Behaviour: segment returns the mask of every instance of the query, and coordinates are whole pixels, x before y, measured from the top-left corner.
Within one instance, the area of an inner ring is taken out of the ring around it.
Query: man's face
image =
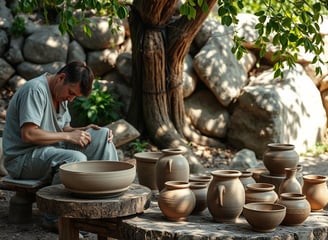
[[[65,78],[65,74],[61,74],[57,76],[56,83],[54,90],[54,94],[55,100],[59,102],[66,101],[72,102],[77,96],[82,96],[80,89],[80,83],[73,83],[75,84],[69,83],[65,84],[64,82]]]

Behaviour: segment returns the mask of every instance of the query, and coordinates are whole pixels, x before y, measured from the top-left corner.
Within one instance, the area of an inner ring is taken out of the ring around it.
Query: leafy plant
[[[136,140],[130,143],[129,145],[133,152],[138,153],[138,152],[142,152],[146,151],[146,149],[149,145],[150,144],[146,141],[141,141],[140,139],[136,139]]]
[[[118,120],[121,116],[120,110],[123,105],[123,103],[119,101],[119,97],[115,93],[109,89],[104,91],[100,83],[96,80],[94,84],[93,90],[88,98],[78,97],[72,102],[72,107],[73,111],[77,114],[77,121],[80,125],[83,124],[89,124],[94,123],[102,126],[114,121]]]
[[[307,153],[305,154],[311,154],[309,155],[317,156],[328,152],[328,143],[318,143],[312,148],[308,149]]]
[[[10,34],[14,36],[20,36],[24,34],[26,30],[25,27],[25,22],[24,18],[20,17],[16,17],[14,20],[12,25],[9,31],[10,31]]]

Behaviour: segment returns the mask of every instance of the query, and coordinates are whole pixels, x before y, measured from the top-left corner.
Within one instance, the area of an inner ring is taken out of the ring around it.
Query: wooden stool
[[[46,185],[39,180],[20,180],[14,179],[9,176],[4,176],[0,181],[0,189],[5,190],[12,191],[16,192],[14,196],[10,198],[9,204],[9,208],[8,219],[10,223],[20,224],[21,223],[27,223],[31,221],[32,217],[32,205],[35,201],[35,193],[42,187]]]
[[[120,228],[119,226],[123,218],[131,217],[144,212],[144,210],[149,207],[151,195],[151,190],[144,186],[137,184],[131,184],[128,190],[119,196],[107,198],[96,198],[92,199],[88,198],[80,198],[70,192],[61,184],[41,188],[36,194],[36,200],[39,210],[49,214],[55,215],[59,217],[58,221],[59,227],[59,240],[78,240],[79,230],[84,230],[98,234],[98,240],[108,239],[106,238],[109,237],[120,239]]]

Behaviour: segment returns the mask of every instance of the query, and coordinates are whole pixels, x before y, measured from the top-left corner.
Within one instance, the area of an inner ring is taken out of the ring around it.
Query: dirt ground
[[[41,214],[38,210],[36,204],[34,204],[33,211],[33,219],[31,223],[25,224],[12,224],[8,223],[8,218],[9,200],[13,193],[6,191],[2,191],[0,194],[0,240],[57,240],[59,236],[55,233],[52,233],[42,228],[41,223]],[[301,157],[300,163],[303,167],[303,175],[309,174],[313,174],[328,175],[328,154],[324,154],[318,157]],[[92,240],[97,239],[95,234],[90,233],[83,239]]]

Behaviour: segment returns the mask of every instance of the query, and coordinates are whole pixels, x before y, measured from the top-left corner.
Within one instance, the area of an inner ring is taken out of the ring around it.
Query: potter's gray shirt
[[[36,124],[42,129],[46,131],[55,132],[62,131],[62,128],[70,122],[71,117],[68,111],[67,102],[62,102],[60,106],[60,110],[57,115],[52,105],[51,93],[47,82],[46,73],[40,76],[28,81],[22,86],[18,90],[12,98],[9,104],[6,115],[6,121],[3,134],[3,149],[6,162],[14,158],[18,155],[24,154],[32,150],[36,147],[35,145],[23,142],[21,136],[21,128],[23,124],[28,122]]]

